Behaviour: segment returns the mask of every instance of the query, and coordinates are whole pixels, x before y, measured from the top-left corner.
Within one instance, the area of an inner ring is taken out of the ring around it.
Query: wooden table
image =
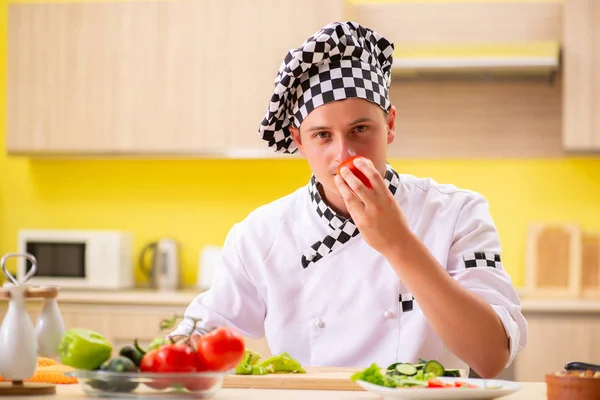
[[[286,400],[327,400],[331,399],[348,400],[375,399],[380,399],[382,398],[372,393],[360,391],[335,391],[289,390],[267,389],[222,389],[215,398],[215,400]],[[45,400],[58,398],[63,399],[99,399],[106,400],[106,398],[92,398],[85,395],[78,384],[74,385],[58,385],[56,396],[19,396],[9,397],[13,400]],[[526,382],[521,383],[523,387],[520,391],[511,395],[500,398],[502,400],[546,400],[546,384],[542,382]]]

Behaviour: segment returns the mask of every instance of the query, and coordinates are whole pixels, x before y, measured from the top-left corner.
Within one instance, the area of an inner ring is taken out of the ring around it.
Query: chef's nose
[[[337,158],[339,162],[342,162],[352,156],[356,155],[355,151],[352,149],[351,144],[348,140],[344,138],[340,138],[337,144],[337,149],[336,147],[337,154]]]

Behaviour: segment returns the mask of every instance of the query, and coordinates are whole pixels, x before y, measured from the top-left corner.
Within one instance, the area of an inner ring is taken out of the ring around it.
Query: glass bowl
[[[222,386],[223,378],[232,372],[201,372],[185,373],[181,372],[169,373],[117,372],[97,370],[75,370],[63,373],[68,376],[72,376],[77,378],[84,392],[90,397],[105,397],[127,399],[145,398],[158,399],[189,398],[213,398]]]

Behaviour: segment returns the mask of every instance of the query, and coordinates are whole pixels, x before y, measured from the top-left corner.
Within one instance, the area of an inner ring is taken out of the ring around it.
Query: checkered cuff
[[[468,253],[463,255],[463,259],[465,264],[465,268],[486,267],[490,267],[495,268],[502,269],[501,255],[499,253],[485,252],[475,252],[473,253]]]

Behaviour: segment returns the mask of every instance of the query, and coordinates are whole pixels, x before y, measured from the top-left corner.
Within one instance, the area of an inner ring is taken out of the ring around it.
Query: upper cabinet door
[[[566,149],[573,151],[600,151],[600,0],[566,0],[564,7],[564,50],[563,54],[564,70],[563,113],[563,142]]]
[[[343,0],[328,1],[312,0],[197,0],[185,1],[14,4],[9,5],[7,147],[9,153],[93,154],[220,155],[231,151],[256,153],[271,152],[258,137],[257,130],[268,105],[277,71],[287,51],[299,45],[322,26],[343,17]]]

